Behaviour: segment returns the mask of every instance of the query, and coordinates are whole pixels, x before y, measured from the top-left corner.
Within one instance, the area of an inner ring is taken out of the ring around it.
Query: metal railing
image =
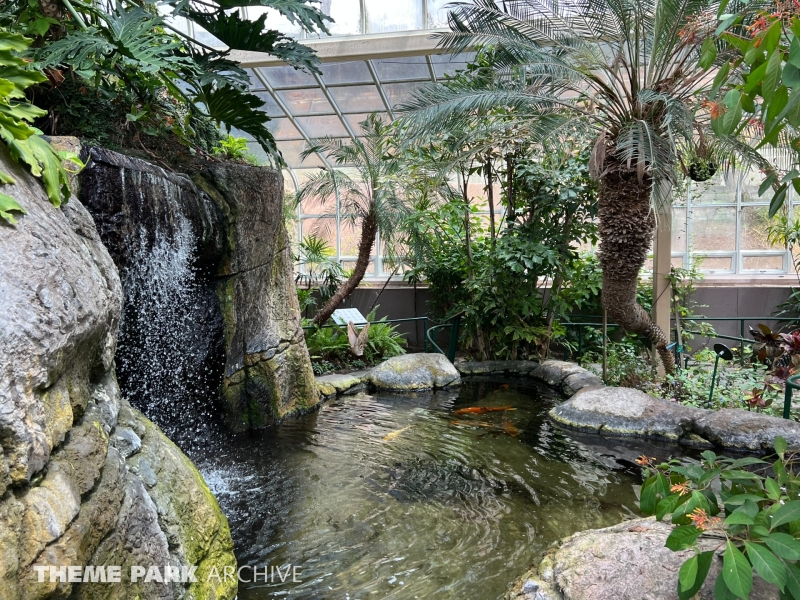
[[[426,338],[426,349],[429,342],[435,350],[440,353],[445,355],[452,364],[455,359],[455,355],[457,347],[458,334],[461,317],[460,314],[453,317],[449,323],[440,324],[427,329]],[[445,328],[450,326],[450,336],[448,352],[446,353],[436,344],[432,334],[436,330]]]

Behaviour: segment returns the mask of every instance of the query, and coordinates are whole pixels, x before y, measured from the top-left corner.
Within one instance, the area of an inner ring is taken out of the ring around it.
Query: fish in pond
[[[502,384],[499,388],[500,390],[504,390],[509,389],[509,384]]]
[[[395,439],[407,430],[411,428],[411,424],[401,429],[391,432],[382,438],[383,441],[391,441]]]
[[[483,421],[473,421],[451,420],[450,424],[459,427],[479,427],[489,429],[493,435],[500,434],[506,434],[512,437],[516,437],[520,434],[520,430],[513,425],[508,420],[504,419],[500,425]]]
[[[473,414],[482,414],[490,412],[504,411],[517,410],[510,406],[504,406],[500,407],[471,407],[455,410],[454,415]]]
[[[514,426],[511,422],[506,419],[504,419],[502,424],[503,430],[505,433],[512,437],[516,437],[520,434],[520,430]]]

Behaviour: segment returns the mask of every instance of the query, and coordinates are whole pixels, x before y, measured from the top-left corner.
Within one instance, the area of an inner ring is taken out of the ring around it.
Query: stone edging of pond
[[[492,374],[532,378],[542,381],[559,390],[570,398],[552,409],[549,414],[552,420],[560,426],[605,436],[624,437],[665,441],[696,448],[718,448],[727,450],[749,452],[771,452],[774,440],[778,436],[784,436],[791,450],[800,450],[800,423],[740,409],[725,409],[717,411],[687,406],[657,398],[636,389],[605,386],[600,378],[576,364],[564,361],[548,360],[541,363],[529,361],[456,362],[456,366],[463,376]]]
[[[339,395],[348,395],[370,390],[405,392],[417,392],[454,387],[461,384],[461,376],[454,366],[442,354],[426,353],[416,353],[393,357],[368,370],[357,371],[346,374],[332,374],[316,378],[317,387],[322,398],[326,400]]]

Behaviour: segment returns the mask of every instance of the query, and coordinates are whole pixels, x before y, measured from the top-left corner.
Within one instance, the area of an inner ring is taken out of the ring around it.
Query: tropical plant
[[[32,121],[46,113],[26,100],[25,92],[30,86],[46,81],[46,77],[39,71],[31,68],[30,63],[19,55],[30,46],[31,40],[19,34],[0,28],[0,138],[6,146],[13,160],[26,164],[33,175],[42,179],[49,199],[54,206],[59,206],[63,200],[68,200],[71,194],[67,173],[61,160],[68,160],[77,166],[81,166],[80,161],[72,155],[56,152],[42,136],[40,131],[31,126]],[[16,223],[14,213],[25,214],[25,209],[11,196],[0,193],[0,217],[10,224]],[[0,170],[0,185],[16,183],[14,178]]]
[[[111,100],[115,107],[131,107],[125,113],[126,123],[147,134],[173,133],[189,147],[210,151],[198,138],[199,121],[209,120],[247,133],[267,151],[278,164],[282,162],[266,123],[269,119],[258,97],[248,92],[249,78],[246,72],[227,57],[231,49],[267,52],[298,68],[319,73],[317,57],[312,50],[277,31],[265,28],[266,13],[254,21],[241,20],[238,8],[245,6],[261,5],[275,10],[310,33],[327,33],[326,16],[313,5],[316,0],[167,0],[156,3],[149,0],[121,0],[111,3],[58,0],[8,0],[0,12],[0,23],[28,31],[36,37],[34,57],[47,74],[54,91],[66,80],[80,79],[77,93],[94,95],[98,100]],[[172,26],[164,11],[177,18],[187,18],[220,40],[222,48],[213,48],[197,41]],[[51,100],[51,128],[55,130],[63,97],[56,92]],[[109,127],[120,127],[119,123],[109,123]]]
[[[693,550],[693,555],[681,566],[676,583],[678,597],[682,600],[694,598],[706,580],[716,553],[722,553],[722,567],[713,588],[716,600],[749,597],[753,586],[753,572],[780,589],[781,598],[800,599],[800,484],[797,468],[797,454],[788,452],[786,439],[776,436],[774,443],[777,458],[772,464],[756,457],[724,458],[705,450],[699,464],[675,459],[660,463],[643,455],[637,462],[645,469],[646,479],[640,490],[640,510],[661,520],[669,517],[675,526],[666,541],[666,547],[674,551]]]
[[[733,85],[719,87],[717,93],[707,101],[713,112],[712,125],[716,131],[755,130],[756,147],[774,146],[780,154],[788,152],[790,165],[782,169],[771,167],[763,170],[765,177],[758,191],[759,197],[769,190],[773,192],[769,210],[769,217],[776,215],[783,205],[790,185],[800,194],[800,167],[797,154],[800,150],[800,96],[797,92],[800,85],[800,17],[797,4],[793,0],[741,2],[720,2],[718,12],[720,23],[717,30],[723,40],[738,50],[738,56],[727,65],[723,66],[721,74],[738,70],[741,76],[729,80]]]
[[[482,123],[479,117],[501,109],[503,116],[495,125],[491,121],[476,134],[485,140],[493,127],[507,131],[513,123],[521,123],[532,141],[551,146],[572,137],[575,130],[590,132],[595,139],[590,169],[599,182],[599,220],[600,258],[603,270],[602,300],[611,320],[652,340],[668,372],[674,369],[673,355],[667,350],[668,337],[636,302],[636,284],[651,244],[655,221],[653,206],[668,202],[668,188],[676,180],[679,146],[694,145],[697,125],[710,137],[708,112],[702,108],[700,97],[725,82],[724,76],[712,82],[711,69],[725,61],[714,40],[716,6],[707,0],[567,0],[558,3],[498,2],[491,0],[452,3],[449,18],[450,32],[437,34],[441,51],[459,53],[481,44],[492,46],[494,79],[422,88],[405,107],[409,134],[428,136],[438,131],[460,130],[468,122]],[[720,153],[740,152],[750,161],[762,161],[750,147],[722,134],[716,142]]]
[[[462,337],[468,350],[482,357],[509,359],[546,356],[552,339],[563,340],[565,314],[581,305],[592,292],[592,285],[583,285],[582,272],[584,262],[574,245],[595,242],[595,187],[588,176],[588,153],[579,153],[556,161],[539,158],[518,159],[510,180],[516,197],[514,222],[496,231],[493,223],[482,215],[477,202],[465,201],[461,194],[445,194],[437,201],[418,203],[404,226],[412,269],[405,276],[426,280],[429,285],[429,306],[436,319],[444,320],[460,313]]]
[[[231,160],[256,164],[258,162],[255,156],[249,150],[246,139],[241,137],[236,137],[229,134],[221,139],[212,150],[213,155],[223,156]]]
[[[325,154],[335,165],[357,171],[357,177],[352,177],[344,168],[324,169],[308,178],[301,186],[296,197],[297,203],[313,198],[325,205],[332,200],[338,202],[341,219],[360,229],[357,258],[352,273],[319,309],[313,319],[314,324],[319,325],[327,321],[333,312],[358,285],[366,273],[378,231],[386,248],[391,250],[398,226],[403,220],[407,212],[403,201],[398,192],[398,164],[389,154],[392,142],[391,128],[374,112],[360,124],[362,135],[348,144],[331,137],[314,140],[311,146],[301,154],[304,159],[314,153]]]
[[[296,263],[304,269],[296,273],[296,283],[300,285],[306,284],[309,291],[315,284],[322,302],[329,300],[340,286],[345,276],[342,266],[335,258],[335,249],[323,238],[312,233],[305,236],[299,244],[299,254],[296,258]],[[315,305],[316,301],[309,296],[302,303],[304,309]]]

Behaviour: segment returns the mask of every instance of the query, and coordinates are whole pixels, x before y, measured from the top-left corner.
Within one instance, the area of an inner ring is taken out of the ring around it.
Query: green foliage
[[[226,58],[231,49],[255,50],[271,54],[298,68],[318,72],[318,59],[311,50],[277,31],[266,29],[265,16],[252,22],[240,20],[237,7],[253,4],[248,0],[215,3],[198,0],[171,0],[161,4],[172,9],[172,16],[186,18],[197,23],[219,39],[228,48],[212,48],[195,41],[171,26],[150,1],[122,0],[106,6],[91,2],[64,3],[66,10],[54,11],[52,5],[38,0],[9,0],[0,14],[0,23],[36,35],[34,56],[38,66],[46,70],[52,87],[46,91],[50,113],[49,125],[53,131],[68,124],[58,122],[62,112],[73,110],[58,88],[67,81],[76,82],[81,94],[109,104],[107,112],[115,117],[105,128],[99,127],[102,137],[114,137],[113,128],[136,131],[127,144],[146,146],[138,134],[149,136],[148,145],[174,138],[193,151],[209,152],[217,140],[209,139],[207,121],[246,132],[264,148],[278,165],[283,162],[266,125],[269,120],[258,97],[248,92],[249,80],[245,70]],[[276,9],[310,33],[327,33],[326,16],[313,6],[313,0],[263,0],[262,5]],[[73,122],[75,129],[66,128],[69,133],[82,133],[79,122]],[[90,123],[86,126],[91,138],[97,124]],[[123,109],[125,122],[116,120]]]
[[[254,164],[258,163],[256,157],[249,151],[246,139],[241,137],[235,137],[229,134],[221,139],[213,149],[212,152],[214,155],[223,156],[227,159]]]
[[[800,192],[800,172],[797,168],[797,153],[800,149],[800,96],[797,92],[800,85],[800,20],[792,3],[770,3],[725,2],[720,4],[718,17],[721,21],[717,31],[723,41],[736,50],[737,55],[725,69],[739,76],[726,79],[734,85],[727,86],[716,81],[706,103],[711,109],[713,131],[727,135],[739,132],[749,132],[757,142],[756,149],[767,146],[788,148],[795,153],[789,170],[780,170],[769,164],[763,166],[764,179],[759,190],[759,195],[772,191],[769,215],[774,217],[781,208],[791,185]]]
[[[657,375],[653,365],[653,360],[647,349],[629,339],[622,342],[607,342],[606,373],[605,384],[613,386],[628,387],[645,390],[651,389]],[[600,350],[593,350],[584,354],[580,362],[597,375],[602,377],[602,354]]]
[[[316,374],[341,369],[354,370],[405,353],[406,339],[397,330],[398,326],[387,322],[385,317],[376,321],[377,305],[367,316],[367,321],[371,323],[367,343],[364,350],[364,361],[352,356],[346,330],[330,320],[325,327],[317,327],[306,330],[306,342]]]
[[[345,273],[340,263],[335,258],[335,249],[324,239],[312,233],[304,237],[299,244],[299,253],[295,261],[304,268],[304,272],[298,271],[296,275],[296,284],[301,285],[306,285],[309,291],[315,284],[320,297],[324,302],[330,298],[338,288],[345,277]],[[304,310],[310,308],[316,304],[313,298],[310,294],[300,299]]]
[[[715,586],[715,599],[748,598],[753,587],[753,572],[780,589],[782,598],[800,599],[800,507],[800,477],[796,472],[796,455],[787,453],[787,444],[785,438],[777,437],[774,444],[778,459],[771,463],[752,457],[735,459],[719,457],[711,451],[703,451],[701,463],[673,460],[656,465],[655,460],[642,456],[637,462],[645,468],[646,478],[640,494],[640,508],[643,513],[656,516],[659,521],[668,518],[676,526],[666,541],[666,546],[673,551],[693,550],[694,554],[683,565],[678,574],[677,593],[681,600],[692,599],[706,580],[715,547],[719,547],[721,537],[723,567]]]
[[[461,330],[465,346],[482,357],[511,358],[538,357],[551,338],[562,336],[565,331],[560,321],[567,312],[582,305],[596,288],[579,280],[585,266],[575,245],[595,241],[594,209],[595,189],[588,176],[588,152],[555,164],[519,159],[513,177],[516,200],[515,217],[495,233],[474,203],[464,201],[463,195],[446,190],[438,201],[422,195],[406,225],[412,268],[405,274],[406,280],[425,279],[429,284],[430,295],[429,306],[435,318],[442,320],[461,313]],[[543,294],[544,284],[551,284],[551,293]]]
[[[29,47],[31,41],[23,36],[0,28],[0,137],[14,160],[26,164],[33,175],[42,179],[48,197],[54,206],[58,206],[71,195],[67,172],[61,162],[67,159],[77,166],[82,166],[76,157],[63,153],[57,153],[31,124],[38,117],[42,116],[45,112],[28,102],[24,92],[31,86],[46,80],[45,76],[39,71],[31,68],[28,62],[19,55]],[[25,213],[24,208],[10,196],[0,193],[0,217],[10,224],[16,223],[14,213]],[[0,184],[11,184],[15,182],[9,174],[0,171]]]

